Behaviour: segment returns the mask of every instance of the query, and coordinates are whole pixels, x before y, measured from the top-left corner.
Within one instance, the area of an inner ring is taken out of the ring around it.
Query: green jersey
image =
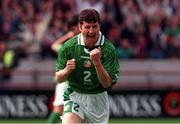
[[[74,59],[76,64],[75,68],[68,77],[69,86],[74,90],[80,93],[86,93],[90,94],[99,93],[104,91],[108,89],[103,88],[103,87],[98,79],[98,77],[94,66],[90,58],[89,50],[87,49],[86,49],[82,34],[80,34],[67,41],[59,51],[58,56],[56,63],[56,71],[58,71],[65,68],[67,61],[67,60]],[[113,83],[113,84],[118,80],[119,74],[119,64],[118,60],[116,56],[115,49],[111,42],[107,39],[100,33],[99,39],[95,45],[95,46],[99,46],[101,49],[101,61],[105,69],[112,79]]]

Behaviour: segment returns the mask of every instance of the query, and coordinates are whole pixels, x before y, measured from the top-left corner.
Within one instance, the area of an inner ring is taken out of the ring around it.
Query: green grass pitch
[[[127,124],[136,123],[140,123],[145,124],[143,123],[153,124],[157,124],[164,123],[169,124],[176,123],[180,123],[180,118],[171,118],[173,119],[167,118],[158,118],[154,119],[148,118],[136,118],[138,119],[132,118],[121,118],[123,119],[115,118],[111,118],[109,122],[110,123],[117,123],[121,124],[123,123]],[[44,123],[42,124],[47,124],[47,119],[0,119],[0,124],[4,124],[8,123],[8,124],[12,123],[21,124],[40,124]]]

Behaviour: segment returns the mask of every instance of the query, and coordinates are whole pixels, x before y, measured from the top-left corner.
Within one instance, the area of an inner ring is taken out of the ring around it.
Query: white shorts
[[[54,106],[58,106],[63,105],[63,96],[64,92],[67,88],[68,87],[68,83],[66,80],[65,82],[59,83],[56,85],[55,92],[55,98],[53,104]]]
[[[109,117],[109,105],[107,92],[104,92],[96,94],[84,94],[78,93],[69,88],[68,87],[64,93],[65,98],[64,105],[64,114],[71,112],[77,114],[84,122],[85,123],[108,123]],[[68,91],[69,90],[71,91]]]

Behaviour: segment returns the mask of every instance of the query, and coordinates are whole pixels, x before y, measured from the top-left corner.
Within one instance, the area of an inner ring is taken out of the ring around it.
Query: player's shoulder
[[[77,45],[77,41],[78,35],[75,35],[75,36],[71,38],[66,42],[65,41],[64,46],[69,47],[71,47],[75,45],[76,43]]]
[[[107,49],[113,49],[111,50],[115,49],[115,47],[113,43],[112,44],[112,40],[111,42],[108,38],[105,38],[104,47]]]

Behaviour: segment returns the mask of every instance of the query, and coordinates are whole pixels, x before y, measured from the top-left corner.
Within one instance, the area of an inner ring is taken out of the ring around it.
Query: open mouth
[[[89,39],[94,38],[95,38],[95,35],[89,36],[88,34],[87,38],[91,38]]]

